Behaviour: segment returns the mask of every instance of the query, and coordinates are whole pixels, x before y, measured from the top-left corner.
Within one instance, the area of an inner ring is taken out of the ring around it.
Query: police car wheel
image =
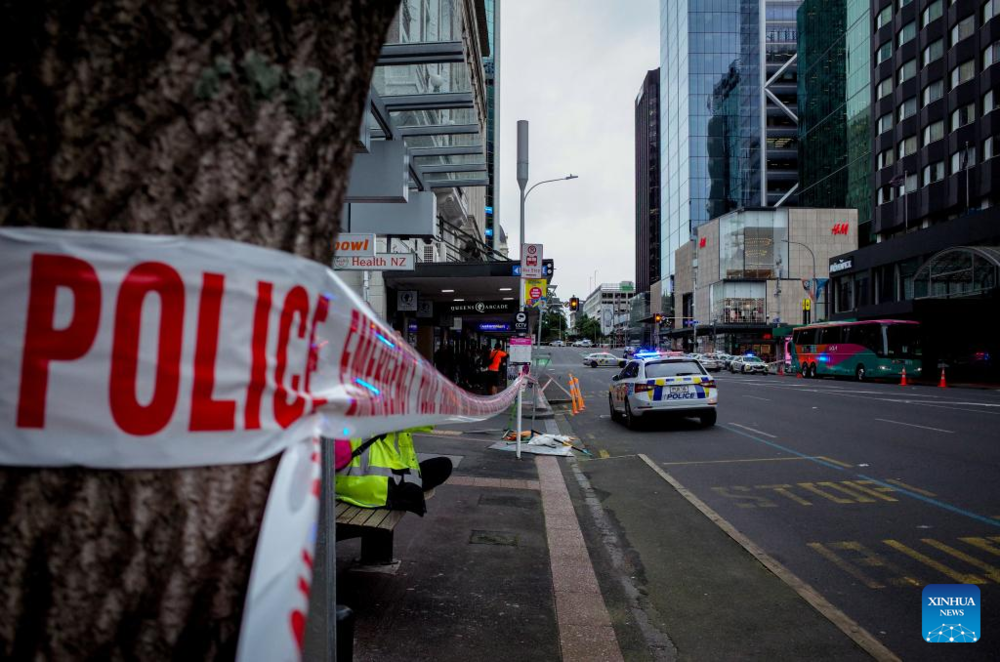
[[[717,420],[717,410],[713,410],[699,414],[699,420],[702,427],[710,427],[715,425]]]
[[[598,364],[596,361],[591,361],[590,363],[590,367],[595,368],[599,365]]]
[[[612,421],[617,421],[620,419],[620,415],[618,413],[615,409],[612,396],[609,394],[608,402],[609,406],[610,417]]]
[[[629,403],[626,398],[625,405],[625,424],[627,428],[631,429],[635,429],[638,423],[638,421],[633,414]]]

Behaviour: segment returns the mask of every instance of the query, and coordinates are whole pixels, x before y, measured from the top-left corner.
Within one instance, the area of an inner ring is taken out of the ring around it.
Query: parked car
[[[685,358],[652,354],[628,361],[617,375],[613,376],[609,391],[609,405],[611,418],[616,421],[623,420],[628,427],[635,427],[639,419],[656,414],[673,413],[698,417],[704,427],[715,425],[717,418],[718,391],[715,381],[698,361]]]
[[[592,341],[588,339],[576,340],[572,345],[574,347],[592,347],[593,345]]]
[[[610,366],[617,367],[621,359],[617,356],[608,352],[597,352],[588,354],[583,357],[583,365],[595,368],[601,366]]]
[[[729,369],[731,373],[752,374],[768,374],[768,364],[759,357],[755,356],[743,356],[737,357],[730,363]]]
[[[555,347],[565,347],[565,342],[561,340],[555,340],[550,343],[550,346]]]
[[[712,372],[718,372],[721,368],[720,363],[710,354],[697,354],[693,356],[699,361],[706,370]]]

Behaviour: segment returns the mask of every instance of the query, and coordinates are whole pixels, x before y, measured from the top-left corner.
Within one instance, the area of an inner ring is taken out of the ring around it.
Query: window
[[[901,28],[898,34],[898,45],[901,46],[906,43],[915,38],[917,32],[916,21],[912,21]]]
[[[974,32],[975,28],[975,19],[974,15],[971,15],[964,19],[954,26],[951,31],[951,40],[953,46],[960,41],[971,36]]]
[[[928,64],[941,58],[943,54],[943,39],[938,39],[927,46],[923,52],[923,66],[927,66]]]
[[[876,62],[877,64],[887,60],[891,58],[892,54],[892,42],[888,41],[881,45],[878,50],[876,56]]]
[[[952,89],[970,80],[974,77],[974,60],[968,60],[951,71],[951,83]]]
[[[899,0],[899,1],[898,5],[900,9],[906,6],[912,2],[912,0]]]
[[[983,52],[983,70],[994,64],[1000,61],[1000,40],[986,47]]]
[[[892,114],[887,114],[880,117],[877,124],[877,130],[879,134],[886,132],[892,129],[893,125]]]
[[[899,187],[898,194],[899,197],[916,191],[918,187],[918,176],[916,172],[912,174],[907,174],[903,182]]]
[[[923,91],[923,104],[925,106],[943,97],[943,81],[938,80],[929,84]]]
[[[944,121],[942,120],[933,123],[924,128],[923,141],[924,146],[941,139],[944,137]]]
[[[917,68],[916,59],[911,59],[902,65],[899,70],[899,84],[900,84],[916,76]]]
[[[693,375],[698,376],[707,374],[698,361],[671,361],[667,362],[647,363],[645,367],[645,378],[649,379],[666,377],[687,376]]]
[[[975,146],[967,146],[952,154],[951,159],[951,168],[952,174],[958,173],[967,168],[973,167],[976,163],[976,157]]]
[[[895,155],[893,149],[889,149],[881,152],[878,156],[878,170],[892,165],[895,161]]]
[[[880,187],[877,192],[877,201],[879,205],[884,204],[893,200],[894,198],[893,191],[893,187],[890,185],[885,185],[887,186]]]
[[[939,162],[932,163],[925,167],[923,171],[923,185],[925,186],[943,180],[945,176],[945,165],[944,161],[937,161]]]
[[[886,324],[885,333],[887,342],[886,355],[890,357],[901,358],[920,358],[922,354],[919,335],[919,326],[912,324]]]
[[[962,126],[969,124],[975,120],[975,103],[958,108],[952,113],[951,122],[952,123],[951,130],[953,131]]]
[[[901,159],[908,155],[915,153],[917,149],[917,141],[916,136],[910,136],[905,138],[898,143],[897,152],[897,158]]]
[[[922,27],[926,27],[931,22],[942,16],[943,12],[943,4],[942,0],[936,0],[925,9],[922,15]]]
[[[623,378],[637,378],[639,373],[639,362],[630,362],[622,371],[620,377]]]
[[[891,5],[884,8],[876,17],[876,30],[877,30],[891,22],[892,12],[892,7]]]
[[[983,157],[984,161],[993,158],[997,155],[994,149],[994,140],[995,136],[992,136],[985,139],[983,147]]]
[[[988,0],[983,7],[983,25],[992,18],[1000,14],[1000,0]]]
[[[881,324],[852,324],[844,327],[845,338],[842,342],[850,344],[859,345],[881,356],[884,354],[881,330]]]
[[[994,91],[990,89],[983,97],[983,116],[997,109],[995,101]]]
[[[916,97],[911,97],[911,98],[904,100],[900,106],[899,111],[899,122],[916,114],[917,110],[917,102]]]
[[[881,99],[891,94],[893,89],[893,81],[891,77],[884,79],[878,84],[877,93],[877,99]]]

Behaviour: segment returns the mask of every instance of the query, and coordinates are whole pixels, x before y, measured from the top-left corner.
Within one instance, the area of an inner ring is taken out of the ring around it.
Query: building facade
[[[623,338],[627,335],[629,325],[630,305],[631,300],[636,296],[635,284],[629,281],[618,283],[602,283],[589,294],[580,306],[582,313],[588,317],[600,321],[602,335],[614,335]]]
[[[849,209],[761,208],[731,212],[700,226],[694,239],[679,248],[675,256],[675,328],[664,333],[666,344],[694,351],[752,352],[764,356],[776,357],[774,336],[777,327],[804,323],[803,311],[808,304],[812,322],[823,319],[822,311],[827,297],[828,269],[830,257],[856,245],[857,212]]]
[[[483,59],[486,88],[486,128],[485,132],[487,175],[488,183],[485,189],[485,220],[484,239],[486,244],[494,249],[498,249],[499,201],[500,178],[499,173],[499,96],[500,60],[499,56],[500,38],[500,0],[484,0],[485,19],[488,35],[488,54]]]
[[[637,292],[648,293],[652,283],[660,280],[660,175],[659,160],[660,154],[659,69],[647,72],[635,103],[635,138],[636,282]]]
[[[872,208],[871,71],[871,15],[868,0],[805,0],[798,11],[799,203],[805,207],[853,208],[858,210],[859,246],[870,244]]]
[[[672,292],[671,278],[675,275],[674,252],[692,237],[699,226],[736,208],[794,205],[797,201],[797,108],[796,13],[800,0],[734,0],[730,1],[660,0],[660,20],[661,234],[661,292]]]
[[[904,3],[871,0],[871,55],[874,65],[872,91],[874,192],[872,230],[874,243],[834,258],[830,315],[835,319],[903,318],[921,321],[925,373],[934,373],[939,363],[953,366],[975,379],[987,373],[994,380],[1000,373],[992,359],[999,352],[997,326],[997,254],[991,247],[1000,246],[1000,214],[997,209],[1000,162],[996,160],[1000,97],[1000,4],[993,0],[913,0]]]

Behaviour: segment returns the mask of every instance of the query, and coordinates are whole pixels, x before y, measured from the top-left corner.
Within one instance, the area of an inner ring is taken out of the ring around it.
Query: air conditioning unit
[[[425,244],[421,245],[420,262],[438,262],[439,248],[438,244],[435,242],[430,244]]]

